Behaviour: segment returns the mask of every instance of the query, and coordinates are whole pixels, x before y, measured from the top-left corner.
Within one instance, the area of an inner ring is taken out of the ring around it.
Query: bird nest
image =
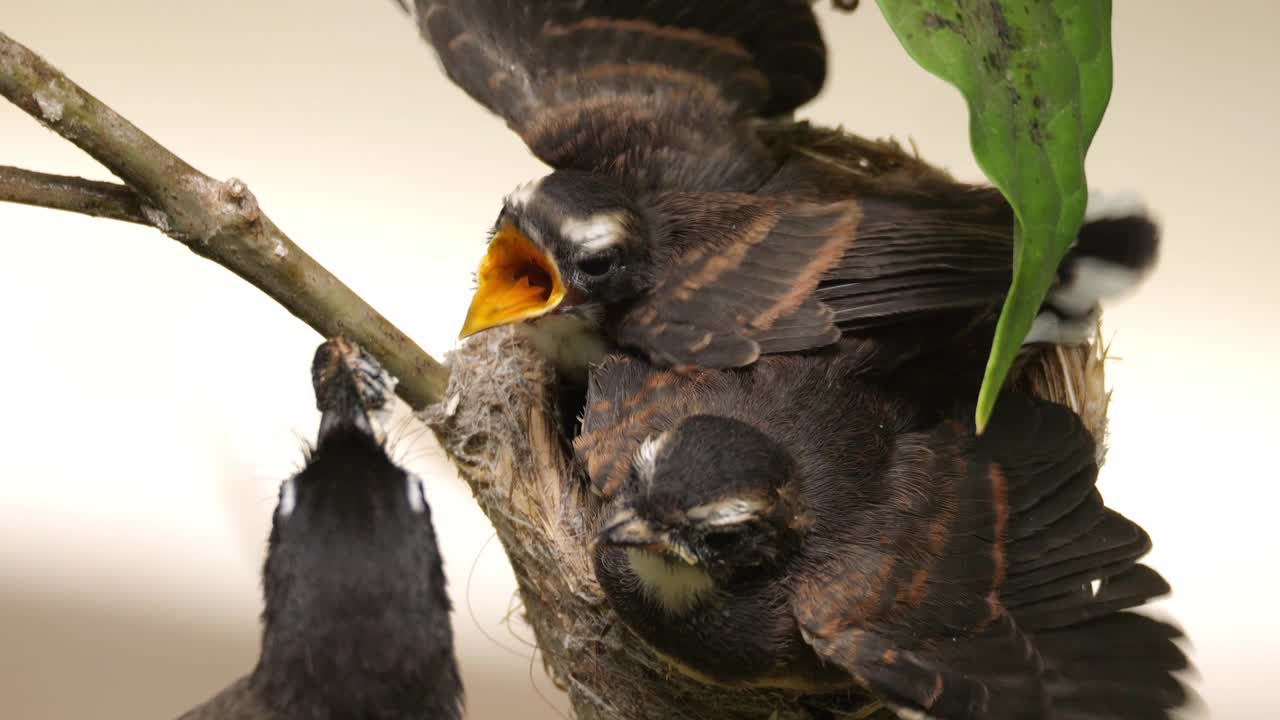
[[[569,444],[559,428],[562,409],[555,406],[554,373],[514,329],[503,327],[477,335],[450,356],[451,376],[445,401],[424,411],[422,415],[454,462],[493,525],[515,571],[527,621],[535,632],[548,674],[569,696],[577,717],[586,719],[793,720],[893,717],[876,703],[862,695],[803,697],[791,691],[731,689],[709,686],[678,673],[652,652],[615,617],[593,573],[588,550],[599,526],[599,500],[590,494],[583,471],[573,462]],[[1104,386],[1104,352],[1094,344],[1076,347],[1048,347],[1024,353],[1010,382],[1017,388],[1075,408],[1103,447],[1108,396]]]

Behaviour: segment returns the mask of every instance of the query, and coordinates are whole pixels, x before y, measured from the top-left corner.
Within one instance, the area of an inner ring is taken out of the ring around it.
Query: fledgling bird
[[[340,337],[320,345],[311,370],[321,417],[317,441],[303,469],[281,485],[263,572],[264,607],[260,658],[254,670],[179,720],[456,720],[461,717],[463,693],[455,658],[450,618],[451,606],[430,513],[419,479],[393,462],[375,428],[375,414],[389,404],[394,382],[368,353]]]
[[[906,720],[928,717],[949,720],[1123,720],[1169,718],[1189,697],[1175,673],[1189,667],[1174,626],[1129,611],[1170,590],[1157,572],[1137,562],[1151,547],[1143,529],[1105,506],[1097,489],[1096,444],[1073,411],[1009,391],[982,436],[976,436],[967,411],[941,421],[911,400],[862,378],[863,355],[852,350],[833,358],[773,355],[743,370],[680,373],[655,369],[638,360],[614,357],[593,373],[583,429],[576,448],[596,489],[607,498],[601,529],[592,550],[596,576],[621,620],[675,667],[700,680],[732,686],[784,687],[822,694],[860,685]]]
[[[497,217],[462,336],[504,323],[520,323],[561,370],[581,373],[607,351],[624,348],[663,366],[721,368],[750,365],[761,355],[828,347],[844,335],[876,336],[910,326],[916,344],[980,329],[966,351],[986,358],[990,333],[1012,277],[1014,217],[996,189],[960,183],[897,147],[790,120],[792,112],[819,93],[826,78],[826,49],[809,0],[403,0],[452,81],[507,124],[554,171],[509,193]],[[1064,261],[1028,342],[1077,343],[1089,337],[1097,304],[1135,286],[1156,259],[1157,229],[1140,204],[1093,198],[1077,244]]]

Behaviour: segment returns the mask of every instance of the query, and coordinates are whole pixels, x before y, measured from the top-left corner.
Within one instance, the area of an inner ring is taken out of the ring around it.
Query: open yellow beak
[[[478,286],[470,306],[459,339],[464,338],[485,329],[540,316],[556,308],[565,297],[565,289],[555,263],[514,226],[508,224],[501,227],[492,240],[477,272]]]

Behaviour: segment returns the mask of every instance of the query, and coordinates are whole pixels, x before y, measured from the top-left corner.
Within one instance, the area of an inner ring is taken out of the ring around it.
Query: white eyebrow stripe
[[[293,478],[286,479],[282,485],[278,505],[278,511],[281,517],[286,517],[290,516],[296,505],[296,492],[295,483]]]
[[[410,473],[406,473],[406,490],[408,502],[411,509],[415,514],[421,514],[425,509],[425,503],[424,490],[420,479],[417,475]]]
[[[516,188],[506,196],[505,202],[509,208],[521,208],[528,204],[538,191],[543,178],[538,178],[524,183]]]
[[[621,243],[625,235],[626,226],[624,213],[617,211],[597,213],[585,219],[569,218],[562,223],[560,230],[562,236],[571,242],[589,251],[599,251]]]
[[[690,508],[686,513],[687,517],[693,520],[703,521],[713,526],[719,526],[736,524],[750,519],[768,510],[769,504],[766,500],[759,498],[729,498]]]
[[[640,445],[635,454],[633,461],[637,475],[646,482],[646,487],[651,491],[656,471],[656,459],[669,437],[666,432],[655,436],[650,436]]]

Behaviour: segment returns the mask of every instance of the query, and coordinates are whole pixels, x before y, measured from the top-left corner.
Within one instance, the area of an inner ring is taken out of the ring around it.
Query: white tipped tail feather
[[[1089,194],[1085,223],[1077,239],[1059,266],[1056,280],[1024,343],[1078,344],[1089,341],[1094,331],[1100,304],[1126,296],[1139,286],[1155,264],[1159,241],[1159,230],[1140,197],[1131,192],[1105,193],[1094,191]]]

